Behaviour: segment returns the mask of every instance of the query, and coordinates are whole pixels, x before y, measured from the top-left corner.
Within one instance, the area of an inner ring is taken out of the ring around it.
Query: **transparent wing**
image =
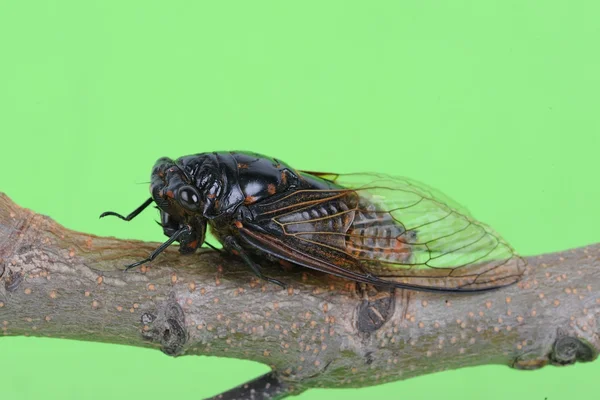
[[[401,285],[460,290],[483,290],[510,284],[519,280],[525,269],[525,262],[500,235],[488,226],[474,219],[458,204],[435,190],[413,180],[381,174],[336,174],[312,172],[305,172],[340,185],[340,193],[345,192],[344,196],[333,196],[326,201],[344,201],[345,211],[324,216],[306,218],[301,215],[310,215],[300,208],[295,216],[289,213],[276,219],[283,226],[286,234],[293,235],[296,239],[350,254],[358,265],[344,265],[349,269],[358,269],[367,276]],[[344,230],[327,228],[338,224],[326,223],[328,219],[344,217],[351,216],[351,222]],[[311,226],[304,232],[294,227]],[[316,208],[313,202],[309,207]],[[342,246],[340,236],[344,237]]]

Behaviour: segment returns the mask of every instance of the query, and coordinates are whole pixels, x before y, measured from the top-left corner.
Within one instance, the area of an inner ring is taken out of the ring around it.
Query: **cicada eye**
[[[189,210],[194,211],[198,210],[200,206],[200,197],[198,191],[193,187],[189,186],[185,186],[180,188],[178,192],[178,199],[182,206]]]

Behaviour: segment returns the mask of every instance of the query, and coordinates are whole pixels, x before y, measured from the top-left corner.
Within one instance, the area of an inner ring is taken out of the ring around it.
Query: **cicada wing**
[[[390,285],[420,289],[464,291],[480,291],[516,283],[524,273],[525,263],[501,237],[488,226],[470,217],[467,212],[450,199],[420,183],[408,179],[380,174],[329,174],[312,173],[343,188],[338,190],[300,190],[274,201],[262,204],[256,211],[259,218],[267,218],[272,222],[270,235],[274,238],[281,237],[287,247],[339,270],[335,275],[352,274],[364,279],[348,278],[378,284],[384,282]],[[306,263],[290,260],[314,269]]]
[[[348,259],[340,254],[336,257],[331,256],[324,247],[316,246],[312,248],[308,247],[305,242],[296,239],[292,237],[283,237],[266,232],[262,229],[254,229],[253,226],[245,225],[239,230],[240,235],[245,242],[250,244],[255,248],[259,249],[266,253],[271,254],[284,260],[291,262],[316,270],[340,277],[363,283],[372,283],[379,284],[383,286],[397,286],[386,281],[380,281],[357,269],[357,264],[353,259]]]
[[[360,189],[383,185],[387,185],[391,188],[396,188],[406,193],[414,192],[415,195],[434,199],[438,202],[459,212],[462,214],[470,217],[469,211],[463,206],[448,196],[442,193],[438,190],[421,182],[410,178],[380,173],[348,173],[322,172],[302,170],[298,172],[316,176],[346,189]],[[401,196],[402,192],[397,195]]]
[[[313,171],[301,170],[297,172],[299,172],[303,174],[306,174],[316,176],[322,179],[335,183],[338,178],[339,178],[340,174],[328,172],[321,172]]]

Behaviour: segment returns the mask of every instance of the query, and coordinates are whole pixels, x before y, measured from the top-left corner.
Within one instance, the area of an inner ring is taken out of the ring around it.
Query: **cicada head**
[[[206,221],[202,213],[205,202],[203,196],[185,171],[178,167],[172,159],[164,157],[156,162],[152,171],[150,190],[153,199],[161,213],[161,223],[165,231],[168,236],[168,229],[177,229],[187,224],[193,229],[189,238],[182,238],[180,242],[182,247],[187,246],[187,252],[193,251],[203,243],[206,229]]]

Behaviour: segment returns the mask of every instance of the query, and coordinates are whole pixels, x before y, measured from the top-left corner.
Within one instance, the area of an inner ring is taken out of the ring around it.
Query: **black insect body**
[[[339,174],[299,171],[276,159],[249,152],[215,152],[187,156],[174,160],[161,157],[152,170],[150,190],[152,197],[126,217],[108,211],[100,216],[113,215],[129,221],[154,201],[160,210],[162,228],[169,239],[146,259],[130,265],[128,269],[152,260],[172,243],[178,241],[181,254],[191,254],[204,243],[207,224],[226,250],[241,257],[257,276],[280,285],[279,281],[264,276],[255,260],[257,254],[303,266],[355,281],[382,287],[395,287],[434,291],[484,291],[518,282],[524,271],[525,263],[500,236],[487,226],[473,219],[448,199],[421,184],[403,178],[377,174]]]

